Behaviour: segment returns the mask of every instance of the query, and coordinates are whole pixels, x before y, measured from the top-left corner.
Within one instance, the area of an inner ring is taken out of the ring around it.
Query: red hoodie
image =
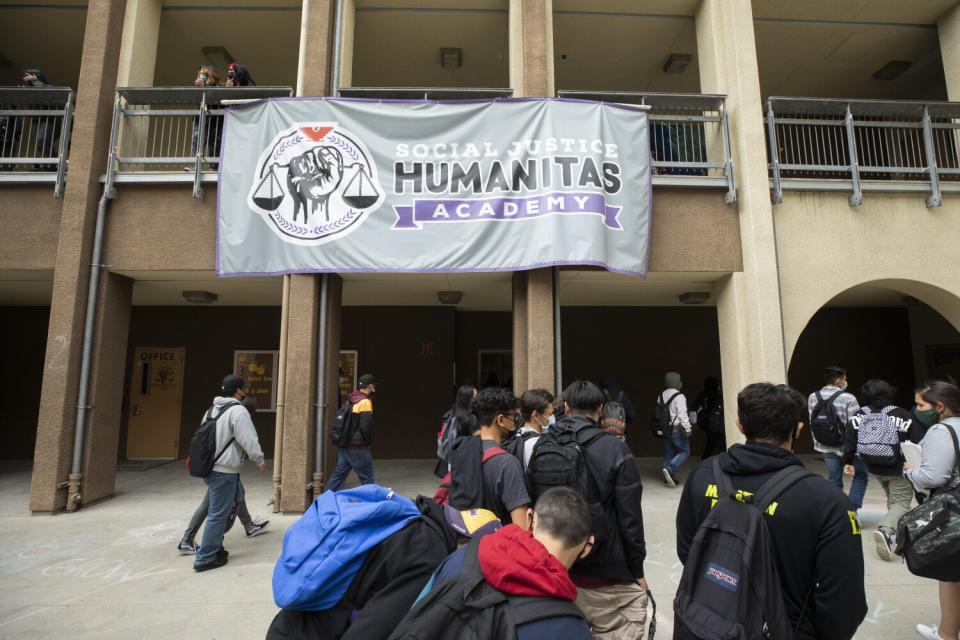
[[[483,537],[479,543],[478,558],[481,571],[486,581],[497,590],[511,595],[543,597],[551,597],[571,601],[576,599],[577,591],[566,568],[530,533],[523,530],[515,524],[511,524],[494,533]]]

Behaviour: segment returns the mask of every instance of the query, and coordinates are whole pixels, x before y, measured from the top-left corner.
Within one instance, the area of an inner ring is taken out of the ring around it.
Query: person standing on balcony
[[[365,374],[359,377],[358,388],[347,397],[352,404],[352,432],[346,444],[338,448],[337,465],[325,489],[337,492],[342,486],[352,468],[362,484],[374,484],[373,460],[370,451],[373,433],[373,409],[372,398],[376,390],[376,381],[373,375]]]
[[[53,116],[31,116],[26,119],[29,124],[27,133],[28,139],[31,133],[30,129],[35,130],[35,144],[32,152],[36,157],[53,159],[53,152],[54,142],[57,136],[59,127],[59,120]],[[21,80],[21,86],[39,88],[51,88],[55,87],[47,79],[42,70],[34,68],[24,70]],[[39,164],[34,166],[36,171],[56,171],[57,167],[55,164]],[[15,131],[18,138],[22,132],[23,123],[18,120],[19,130]]]
[[[214,65],[200,64],[193,82],[193,86],[199,88],[213,88],[223,86],[216,68]],[[220,126],[213,126],[215,118],[207,116],[206,140],[204,152],[207,157],[219,156],[220,138]],[[195,156],[198,152],[198,140],[200,117],[196,116],[193,121],[191,154]],[[185,172],[194,170],[194,166],[189,165],[184,168]],[[197,103],[198,109],[200,101],[198,96]],[[217,119],[222,123],[222,116]]]
[[[847,391],[847,373],[844,368],[836,366],[827,366],[824,371],[825,386],[808,397],[808,408],[810,415],[810,424],[815,450],[821,453],[827,468],[829,482],[843,491],[844,466],[842,449],[847,423],[861,409],[857,399]],[[849,494],[850,501],[856,510],[861,510],[868,482],[868,470],[859,457],[854,457],[853,464],[855,471]]]
[[[231,62],[228,66],[227,75],[227,79],[224,85],[226,87],[239,87],[256,86],[256,84],[246,67],[235,62]]]

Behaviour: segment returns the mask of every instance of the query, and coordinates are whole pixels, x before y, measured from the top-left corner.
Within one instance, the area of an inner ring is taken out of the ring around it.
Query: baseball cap
[[[358,387],[365,387],[371,384],[375,384],[377,383],[373,375],[369,374],[364,374],[359,377],[358,382]]]
[[[223,378],[221,386],[221,390],[225,392],[234,392],[239,389],[243,389],[245,385],[243,378],[234,374],[230,374]]]
[[[502,526],[496,515],[491,511],[484,509],[471,509],[459,511],[447,504],[443,504],[443,509],[446,523],[460,535],[467,538],[477,535],[483,535],[499,530]]]

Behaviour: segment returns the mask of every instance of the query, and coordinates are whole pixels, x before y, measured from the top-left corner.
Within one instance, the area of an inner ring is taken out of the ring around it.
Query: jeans
[[[850,488],[849,499],[854,508],[858,510],[862,508],[868,481],[868,471],[865,464],[856,456],[854,460],[855,474]],[[844,463],[841,457],[834,453],[821,453],[828,470],[828,480],[843,492]]]
[[[193,542],[202,524],[207,517],[209,509],[209,491],[204,494],[203,499],[191,518],[187,528],[184,533],[183,539]],[[252,518],[245,503],[245,494],[243,486],[238,479],[238,484],[237,493],[235,501],[237,507],[236,517],[239,518],[245,529],[248,530],[253,526]],[[228,525],[232,525],[232,519],[228,518]],[[228,532],[230,527],[226,526],[224,533]]]
[[[374,478],[373,461],[369,448],[338,448],[337,465],[334,472],[330,478],[326,488],[333,491],[337,491],[341,488],[351,469],[355,471],[362,484],[374,484]]]
[[[898,523],[901,517],[911,509],[914,492],[911,482],[901,476],[873,476],[881,485],[887,497],[887,503],[888,511],[878,524],[878,528],[891,535],[895,535]]]
[[[675,474],[679,468],[690,455],[690,446],[688,437],[685,432],[681,431],[674,431],[669,437],[664,439],[664,446],[663,465],[671,474]]]
[[[196,554],[195,566],[207,564],[213,561],[222,546],[223,539],[238,488],[239,480],[239,474],[212,471],[203,479],[208,487],[209,509],[206,524],[204,528],[201,545]]]

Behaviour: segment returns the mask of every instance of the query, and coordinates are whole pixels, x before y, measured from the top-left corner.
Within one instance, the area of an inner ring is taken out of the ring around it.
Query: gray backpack
[[[876,412],[867,407],[862,408],[863,414],[859,421],[859,427],[857,431],[857,444],[856,451],[859,458],[865,463],[880,466],[894,466],[900,459],[900,441],[896,421],[889,416],[890,412],[894,410],[896,406],[888,406]]]

